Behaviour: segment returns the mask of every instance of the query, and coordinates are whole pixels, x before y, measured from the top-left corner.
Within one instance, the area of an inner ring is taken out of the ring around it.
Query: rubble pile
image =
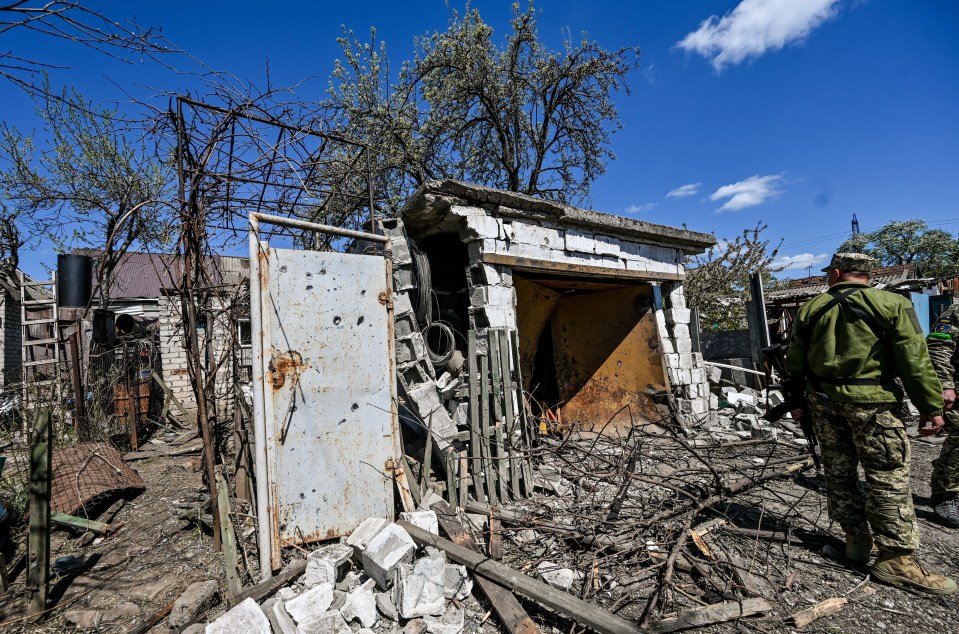
[[[484,612],[471,597],[473,583],[464,566],[450,563],[442,551],[429,547],[421,550],[401,526],[381,518],[367,518],[343,542],[321,546],[307,555],[304,572],[261,604],[248,597],[205,627],[207,633],[348,634],[355,632],[393,632],[401,628],[409,632],[437,634],[456,634],[463,630],[468,616],[478,623]],[[403,514],[400,519],[438,535],[438,521],[434,511],[422,510]],[[171,615],[170,625],[183,626],[182,619],[174,623]]]

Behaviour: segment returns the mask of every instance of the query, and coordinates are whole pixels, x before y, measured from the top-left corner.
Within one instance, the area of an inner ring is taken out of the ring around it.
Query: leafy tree
[[[861,233],[846,240],[839,248],[840,252],[849,251],[869,254],[876,258],[884,266],[891,266],[916,263],[920,275],[930,277],[943,277],[959,274],[959,240],[954,236],[940,229],[930,229],[924,221],[916,219],[901,221],[891,221],[876,231]]]
[[[493,30],[474,8],[452,13],[447,30],[416,39],[414,60],[402,63],[394,79],[383,42],[377,42],[375,28],[368,43],[363,43],[349,30],[339,40],[344,54],[333,70],[325,110],[333,127],[348,137],[368,144],[378,152],[373,168],[377,191],[382,192],[381,205],[394,212],[417,186],[431,179],[451,178],[566,202],[587,201],[592,182],[605,171],[606,162],[615,157],[609,148],[611,135],[621,125],[610,95],[617,90],[629,91],[625,76],[638,65],[638,48],[628,47],[609,52],[584,36],[577,41],[567,34],[562,51],[549,51],[538,38],[537,14],[531,2],[524,12],[514,3],[511,30],[500,46],[494,39]],[[317,180],[334,180],[321,173]]]
[[[701,326],[705,330],[732,330],[745,327],[745,303],[749,298],[749,277],[752,273],[762,272],[766,286],[774,285],[772,274],[783,269],[771,266],[778,253],[779,245],[771,249],[769,241],[761,236],[767,225],[757,224],[756,228],[744,230],[741,235],[730,241],[724,240],[701,255],[688,257],[687,266],[689,270],[684,286],[688,304],[699,309]]]
[[[164,211],[168,209],[170,170],[151,156],[137,130],[127,128],[112,109],[100,109],[88,102],[75,90],[65,90],[60,94],[46,99],[38,110],[48,140],[43,151],[36,153],[32,138],[5,124],[0,129],[0,193],[11,207],[17,225],[12,232],[4,229],[4,233],[31,239],[48,238],[62,249],[80,245],[102,247],[104,251],[98,271],[101,301],[105,306],[109,299],[110,277],[123,254],[133,247],[145,247],[170,240]]]

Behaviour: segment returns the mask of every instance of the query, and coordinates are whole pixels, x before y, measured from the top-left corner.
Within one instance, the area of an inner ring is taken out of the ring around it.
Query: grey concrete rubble
[[[377,622],[377,610],[374,592],[375,582],[371,579],[362,585],[356,588],[346,596],[345,604],[339,609],[346,622],[357,621],[364,627],[371,627]]]
[[[393,599],[401,617],[408,619],[430,615],[441,615],[446,608],[445,585],[445,562],[439,559],[429,558],[421,558],[413,565],[403,564],[397,565]]]
[[[291,600],[286,602],[285,608],[298,624],[313,620],[325,612],[331,606],[333,599],[333,584],[325,583],[308,590]]]
[[[207,626],[206,630],[207,634],[271,634],[271,627],[268,619],[257,603],[252,598],[247,598]]]
[[[464,565],[445,564],[444,587],[444,594],[447,599],[463,600],[469,595],[472,590],[473,583]]]
[[[375,580],[378,586],[384,590],[388,589],[392,580],[393,571],[402,563],[412,563],[416,546],[413,540],[402,528],[395,524],[390,524],[374,537],[363,551],[360,556],[364,571]]]
[[[423,529],[435,535],[439,535],[439,526],[437,516],[435,512],[430,510],[420,510],[422,511],[404,512],[400,513],[400,520],[408,522],[413,525]]]
[[[577,577],[577,573],[569,568],[564,568],[552,562],[544,561],[537,566],[537,573],[543,581],[556,588],[565,591],[569,591]]]
[[[385,518],[371,517],[362,521],[345,540],[345,544],[352,547],[354,551],[354,556],[358,556],[376,535],[391,523]]]
[[[307,558],[307,569],[300,583],[307,588],[311,588],[322,583],[336,583],[340,571],[350,560],[354,550],[349,545],[337,544],[330,544],[310,553]]]

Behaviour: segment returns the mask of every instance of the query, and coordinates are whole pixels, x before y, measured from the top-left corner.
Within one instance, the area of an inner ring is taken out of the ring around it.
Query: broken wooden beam
[[[237,569],[237,548],[236,537],[230,513],[230,504],[228,487],[222,474],[217,470],[216,477],[216,484],[218,496],[217,508],[220,518],[221,541],[229,596],[233,597],[238,595],[242,590],[242,584]]]
[[[40,408],[36,412],[30,438],[29,522],[27,586],[27,615],[32,622],[43,617],[45,612],[49,586],[50,567],[49,563],[50,547],[50,528],[52,469],[52,448],[51,419],[49,408]]]
[[[638,634],[646,631],[637,624],[626,620],[596,605],[569,594],[453,542],[436,536],[407,522],[401,521],[396,523],[401,527],[420,545],[434,547],[444,551],[452,559],[465,566],[474,573],[490,579],[571,619],[602,634]]]
[[[661,634],[728,621],[772,610],[772,607],[764,598],[748,598],[741,601],[733,601],[691,609],[681,613],[675,617],[664,619],[651,623],[649,630],[657,634]]]
[[[100,535],[106,534],[110,528],[109,524],[90,519],[83,518],[55,512],[50,512],[50,521],[55,524],[93,533]]]
[[[234,597],[230,598],[226,603],[228,609],[233,607],[248,598],[251,598],[258,602],[305,572],[306,568],[306,561],[303,560],[290,565],[279,574],[248,588]]]
[[[540,630],[523,608],[512,592],[507,588],[492,580],[476,574],[474,578],[479,589],[485,594],[497,616],[511,634],[540,634]],[[433,504],[431,508],[436,512],[440,526],[453,542],[477,553],[481,552],[473,537],[458,520],[445,500]]]
[[[848,603],[848,599],[844,597],[833,597],[825,600],[809,608],[805,609],[790,616],[788,620],[792,622],[795,627],[799,629],[819,618],[833,614],[839,611]]]

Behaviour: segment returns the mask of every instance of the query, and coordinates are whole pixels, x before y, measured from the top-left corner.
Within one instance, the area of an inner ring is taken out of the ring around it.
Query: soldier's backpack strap
[[[849,289],[827,291],[832,298],[811,317],[809,321],[800,332],[805,336],[810,334],[815,326],[823,317],[828,312],[837,305],[842,305],[867,324],[880,341],[886,340],[886,332],[873,316],[848,301],[848,297],[864,288],[862,286]],[[866,386],[890,384],[895,377],[889,376],[883,376],[871,379],[861,378],[844,378],[823,376],[810,372],[807,377],[819,397],[829,410],[829,400],[822,388],[823,383],[846,386],[851,385]]]

